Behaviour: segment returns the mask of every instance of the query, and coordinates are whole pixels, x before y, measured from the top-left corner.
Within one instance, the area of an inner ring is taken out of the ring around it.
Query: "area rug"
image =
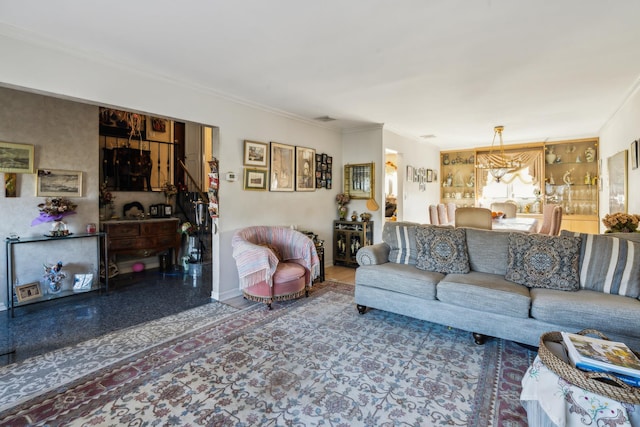
[[[0,413],[1,425],[114,425],[317,426],[387,426],[396,425],[427,426],[526,426],[526,415],[519,402],[520,379],[536,354],[509,341],[491,340],[483,346],[474,345],[470,333],[377,310],[360,315],[354,307],[352,286],[330,283],[315,288],[310,297],[275,306],[271,312],[260,304],[231,315],[60,386]]]

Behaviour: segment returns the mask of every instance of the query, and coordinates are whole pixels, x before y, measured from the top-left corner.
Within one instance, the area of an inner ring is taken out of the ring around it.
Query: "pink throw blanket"
[[[278,248],[283,261],[294,260],[305,267],[310,274],[307,286],[310,287],[314,279],[318,277],[320,272],[320,264],[315,245],[311,239],[304,234],[286,227],[264,226],[253,226],[237,231],[232,239],[233,257],[235,258],[240,280],[240,289],[244,289],[259,283],[265,280],[271,287],[273,284],[272,279],[279,262],[278,258],[270,248],[261,245],[270,244]]]

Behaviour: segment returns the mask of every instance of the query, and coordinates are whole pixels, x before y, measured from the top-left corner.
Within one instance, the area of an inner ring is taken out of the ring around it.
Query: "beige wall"
[[[84,232],[88,222],[98,222],[98,169],[99,163],[97,145],[97,107],[9,89],[0,88],[0,141],[34,145],[35,168],[82,171],[83,196],[73,200],[78,204],[77,213],[64,219],[72,233]],[[16,246],[16,260],[17,280],[22,284],[40,280],[43,272],[43,263],[51,264],[61,261],[66,265],[62,268],[68,272],[67,286],[71,286],[73,275],[97,270],[97,251],[94,239],[75,239],[67,242],[57,241],[40,244],[21,244]],[[31,221],[38,216],[38,204],[44,201],[44,197],[36,197],[36,174],[17,174],[17,198],[6,198],[3,189],[0,193],[0,205],[2,213],[0,224],[0,235],[3,239],[11,233],[17,233],[22,239],[41,236],[49,231],[51,223],[30,226]],[[0,291],[2,307],[6,301],[5,245],[1,245],[0,253],[2,263],[0,278]]]

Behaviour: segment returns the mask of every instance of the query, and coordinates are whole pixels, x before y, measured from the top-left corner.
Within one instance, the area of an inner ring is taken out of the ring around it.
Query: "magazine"
[[[624,343],[585,336],[577,334],[562,332],[563,341],[567,350],[568,355],[573,365],[580,369],[601,372],[608,372],[614,374],[621,374],[620,378],[623,380],[628,377],[626,382],[630,383],[637,379],[640,383],[640,359]]]

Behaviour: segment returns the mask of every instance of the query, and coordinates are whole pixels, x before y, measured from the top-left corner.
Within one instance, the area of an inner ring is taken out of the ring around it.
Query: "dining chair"
[[[457,207],[457,205],[453,202],[448,202],[446,205],[447,211],[447,215],[448,223],[451,224],[455,224],[455,214]]]
[[[442,203],[441,203],[437,205],[437,206],[439,222],[440,225],[446,225],[450,223],[450,221],[447,214],[447,210],[446,206]]]
[[[491,210],[486,208],[466,207],[461,207],[456,209],[455,222],[455,227],[467,227],[492,230],[492,219]]]
[[[440,225],[438,214],[438,210],[436,205],[432,204],[433,205],[429,205],[429,214],[430,224],[435,225]]]
[[[563,214],[562,207],[558,205],[554,204],[546,204],[543,209],[543,220],[540,229],[538,230],[538,234],[554,235],[558,235],[560,228]]]
[[[517,204],[513,202],[495,202],[491,204],[491,211],[496,212],[504,212],[504,218],[515,218],[517,214]]]

